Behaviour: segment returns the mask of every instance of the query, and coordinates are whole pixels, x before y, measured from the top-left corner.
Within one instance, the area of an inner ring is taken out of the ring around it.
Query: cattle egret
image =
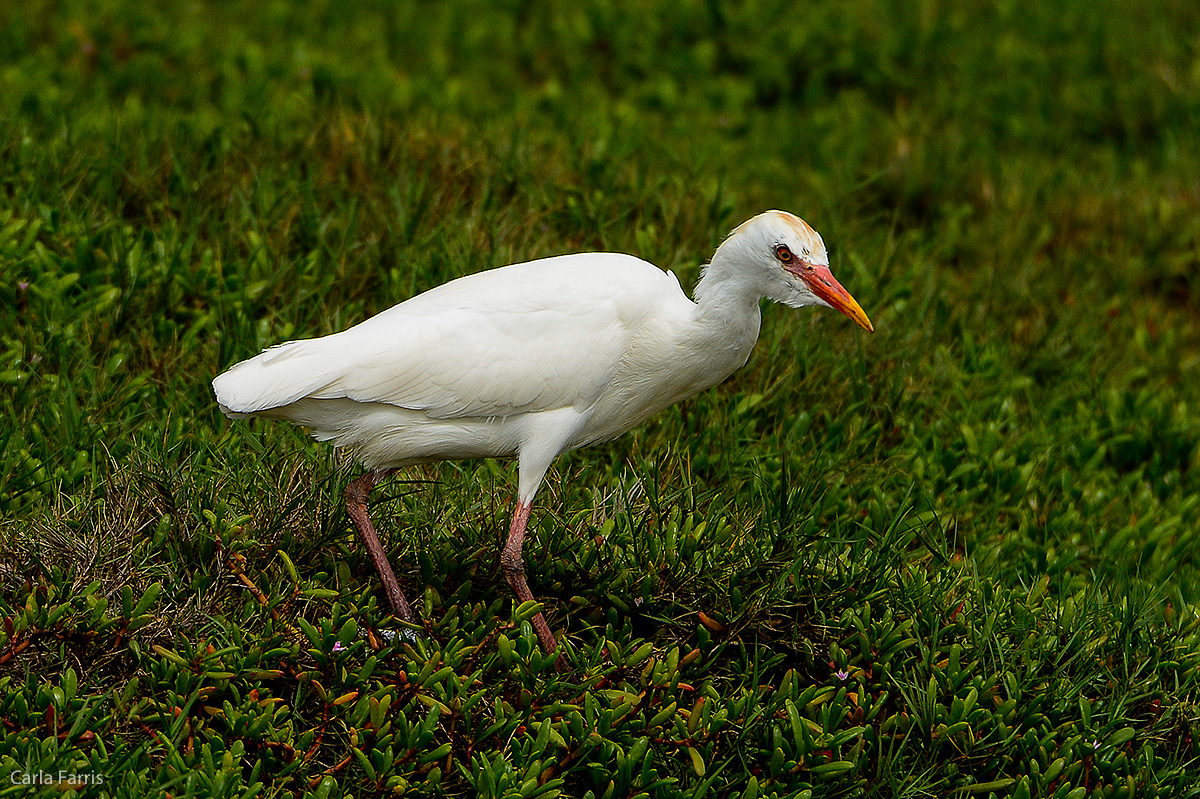
[[[351,453],[368,471],[345,489],[347,509],[374,562],[396,614],[409,623],[416,619],[394,575],[367,513],[368,492],[382,479],[399,467],[442,460],[516,456],[519,464],[516,504],[501,561],[508,581],[520,602],[534,599],[525,579],[522,549],[532,501],[551,462],[561,453],[616,437],[673,404],[717,384],[746,363],[760,331],[760,299],[765,297],[792,307],[819,305],[835,308],[869,332],[874,330],[865,312],[831,274],[823,240],[808,224],[790,213],[769,210],[740,225],[719,246],[688,300],[675,276],[631,255],[611,253],[573,254],[520,263],[459,278],[407,300],[341,333],[280,344],[232,367],[212,381],[217,400],[226,415],[283,419],[308,428],[314,437]],[[542,648],[552,654],[558,644],[541,613],[532,620]]]

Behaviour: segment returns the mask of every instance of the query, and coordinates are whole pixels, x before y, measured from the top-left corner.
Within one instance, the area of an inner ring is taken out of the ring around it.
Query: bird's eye
[[[776,246],[774,251],[777,258],[781,263],[786,264],[793,262],[795,260],[795,256],[789,248],[786,245],[780,244]]]

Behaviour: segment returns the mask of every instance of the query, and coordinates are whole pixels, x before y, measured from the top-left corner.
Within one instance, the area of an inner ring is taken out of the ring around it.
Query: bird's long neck
[[[738,250],[738,243],[727,239],[715,252],[711,261],[703,270],[693,292],[694,300],[699,307],[701,316],[730,321],[759,316],[759,301],[764,295],[763,290],[750,279],[746,269],[740,268],[737,262],[742,254]]]
[[[743,364],[758,337],[761,318],[759,302],[763,292],[744,278],[744,271],[735,268],[719,249],[704,271],[692,294],[696,303],[695,336],[697,340],[706,340],[710,346],[727,351],[736,363],[730,370],[738,368]]]

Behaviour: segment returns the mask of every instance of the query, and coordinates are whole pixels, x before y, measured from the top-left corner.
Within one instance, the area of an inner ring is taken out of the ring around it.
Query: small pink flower
[[[841,681],[845,681],[849,676],[849,672],[845,670],[838,670],[834,675]]]
[[[340,641],[334,643],[332,650],[334,652],[339,652],[344,650],[345,648]]]

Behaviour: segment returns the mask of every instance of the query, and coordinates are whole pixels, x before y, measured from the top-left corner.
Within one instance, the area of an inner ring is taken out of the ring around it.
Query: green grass
[[[1192,2],[918,3],[634,2],[32,3],[0,10],[0,797],[60,794],[61,785],[12,785],[11,774],[83,774],[95,796],[856,796],[1195,796],[1200,708],[1200,14]],[[405,644],[339,500],[354,469],[286,425],[227,422],[207,385],[218,371],[274,342],[334,332],[447,279],[518,260],[599,247],[637,253],[690,280],[731,226],[770,206],[798,212],[826,236],[835,271],[876,323],[871,337],[833,313],[770,307],[751,363],[725,383],[610,444],[562,457],[539,495],[526,554],[530,583],[567,648],[574,671],[559,676],[536,647],[527,607],[513,608],[497,561],[516,478],[511,464],[479,461],[413,470],[376,491],[373,512],[429,634]]]

